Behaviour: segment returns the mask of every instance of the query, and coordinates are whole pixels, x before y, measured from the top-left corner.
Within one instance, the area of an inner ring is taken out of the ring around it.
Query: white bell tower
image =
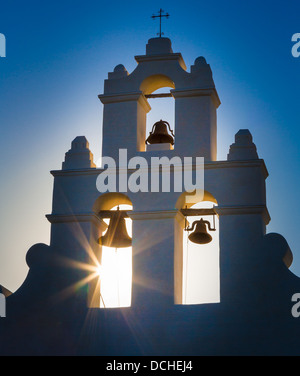
[[[113,158],[119,168],[119,149],[126,149],[128,158],[142,156],[149,161],[154,156],[181,157],[205,157],[203,200],[216,204],[214,211],[219,216],[220,238],[220,289],[221,303],[233,299],[234,293],[249,270],[244,261],[250,261],[260,256],[254,245],[260,242],[265,234],[269,216],[266,206],[265,183],[268,174],[263,160],[259,158],[249,130],[239,131],[225,161],[217,161],[217,112],[220,102],[212,76],[212,72],[204,57],[198,57],[188,71],[180,53],[174,53],[169,38],[150,38],[146,47],[146,54],[135,57],[138,66],[130,75],[122,64],[117,65],[105,81],[103,94],[98,96],[103,104],[103,156]],[[97,241],[107,228],[100,213],[123,203],[133,205],[128,215],[132,220],[132,307],[151,307],[155,309],[167,305],[182,304],[183,287],[183,237],[185,222],[184,209],[198,202],[187,202],[185,192],[118,192],[100,193],[96,187],[97,177],[105,168],[96,168],[85,137],[78,137],[73,142],[61,170],[52,172],[55,178],[52,214],[47,217],[52,224],[51,244],[61,248],[63,253],[75,255],[80,262],[91,262],[95,256],[101,262],[101,246]],[[164,87],[172,88],[166,95],[173,97],[175,102],[175,124],[169,124],[174,131],[174,145],[167,147],[162,143],[153,148],[146,146],[146,122],[147,114],[151,109],[148,100],[156,90]],[[93,297],[91,306],[99,306],[100,299],[95,282],[88,295]],[[129,176],[136,171],[132,168],[127,171]],[[172,180],[174,170],[170,170]]]

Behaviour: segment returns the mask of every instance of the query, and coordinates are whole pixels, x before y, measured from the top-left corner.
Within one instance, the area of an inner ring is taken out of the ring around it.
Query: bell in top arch
[[[192,231],[195,227],[195,231],[191,233],[188,237],[189,240],[194,243],[199,244],[206,244],[212,241],[212,236],[207,232],[206,225],[207,224],[210,231],[215,231],[215,229],[210,227],[210,223],[207,221],[205,221],[201,218],[200,220],[194,221],[191,227],[186,229],[186,231]]]
[[[132,244],[132,240],[129,236],[127,232],[126,226],[125,219],[121,212],[118,210],[111,212],[113,213],[110,220],[108,228],[104,236],[99,237],[99,244],[105,246],[115,248],[121,248],[130,247]]]
[[[149,136],[146,141],[146,144],[152,144],[169,143],[174,146],[174,134],[170,127],[169,123],[166,121],[161,120],[157,122],[153,125],[153,126]],[[169,128],[169,130],[171,134],[169,134],[168,130]]]

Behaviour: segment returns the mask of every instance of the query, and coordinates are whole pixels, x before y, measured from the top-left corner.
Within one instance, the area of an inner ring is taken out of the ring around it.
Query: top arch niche
[[[165,87],[169,87],[175,89],[175,85],[173,81],[168,77],[164,75],[160,74],[156,74],[158,75],[152,75],[146,78],[145,79],[141,84],[140,89],[144,95],[146,95],[150,94],[159,89]]]

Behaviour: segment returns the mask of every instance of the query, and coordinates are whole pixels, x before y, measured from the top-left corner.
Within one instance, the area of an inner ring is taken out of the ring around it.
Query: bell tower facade
[[[113,72],[109,73],[104,85],[104,93],[98,97],[103,104],[103,156],[112,158],[119,164],[119,149],[126,149],[128,159],[139,156],[145,158],[150,163],[152,157],[179,157],[183,161],[184,157],[203,157],[208,161],[215,161],[217,137],[216,113],[220,102],[214,83],[210,67],[202,56],[197,58],[189,73],[181,54],[173,52],[170,39],[161,37],[150,39],[146,47],[146,54],[134,57],[138,65],[130,75],[122,64],[116,66]],[[129,215],[133,222],[133,271],[132,304],[143,305],[161,305],[167,301],[171,304],[181,304],[183,296],[183,232],[185,220],[177,202],[181,201],[178,196],[178,192],[149,192],[127,193],[133,203],[133,210]],[[146,134],[146,125],[147,113],[152,110],[147,99],[155,96],[154,91],[166,87],[172,89],[166,94],[175,100],[175,124],[169,125],[161,120],[154,124],[155,135]],[[154,138],[157,134],[160,139],[149,145],[147,141]],[[158,128],[165,126],[165,134],[161,134]],[[174,171],[172,171],[170,180],[174,179]],[[160,240],[153,243],[153,239]]]
[[[210,201],[215,205],[213,213],[218,216],[220,231],[219,239],[220,249],[220,303],[231,300],[241,281],[246,278],[247,270],[242,268],[245,259],[252,261],[256,251],[254,245],[260,243],[266,232],[269,216],[266,205],[265,182],[268,174],[263,160],[259,158],[249,130],[241,130],[236,134],[235,141],[231,146],[226,161],[217,161],[217,112],[220,102],[214,83],[210,66],[203,57],[198,57],[188,71],[181,54],[173,52],[170,39],[161,37],[150,39],[146,47],[146,54],[135,57],[138,65],[130,75],[124,66],[119,63],[104,82],[104,93],[98,96],[103,106],[103,138],[102,156],[114,159],[117,169],[116,174],[125,167],[128,179],[134,174],[138,166],[128,168],[127,161],[119,161],[120,150],[126,149],[127,158],[142,157],[150,163],[152,157],[178,157],[182,160],[186,157],[204,157],[204,188],[200,200]],[[51,244],[78,255],[79,262],[90,262],[95,256],[101,264],[101,245],[98,240],[108,228],[101,213],[123,203],[132,205],[132,210],[125,214],[132,219],[132,307],[182,304],[183,288],[183,236],[186,225],[186,209],[198,203],[196,194],[194,200],[185,192],[172,191],[168,192],[120,191],[117,183],[116,192],[100,192],[97,188],[97,178],[105,169],[105,165],[96,168],[85,137],[78,137],[73,141],[71,149],[67,152],[62,170],[52,172],[55,178],[52,214],[47,216],[52,225]],[[164,87],[171,88],[167,95],[173,97],[175,102],[175,124],[169,125],[173,131],[172,142],[159,142],[154,145],[147,145],[146,122],[147,114],[151,109],[147,99],[155,96],[155,91]],[[93,298],[92,306],[100,306],[100,297],[94,285],[89,293]],[[171,181],[174,177],[175,169],[170,168]]]

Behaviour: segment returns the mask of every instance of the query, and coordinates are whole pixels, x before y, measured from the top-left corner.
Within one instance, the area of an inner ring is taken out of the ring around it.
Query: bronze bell
[[[201,218],[200,220],[194,221],[191,227],[186,229],[186,231],[193,231],[193,230],[196,225],[195,231],[191,233],[188,237],[189,240],[194,243],[199,244],[205,244],[210,243],[212,239],[211,235],[207,233],[206,224],[207,224],[210,231],[214,231],[216,230],[210,227],[210,223],[207,221],[205,221]]]
[[[174,146],[174,136],[173,131],[172,131],[168,122],[161,120],[160,120],[153,125],[152,130],[146,141],[146,143],[150,144],[169,143]],[[168,127],[171,134],[168,133],[168,128],[167,130]]]
[[[114,211],[110,220],[108,228],[105,234],[99,238],[99,244],[105,246],[115,248],[121,248],[130,247],[132,244],[132,240],[129,236],[127,232],[126,226],[125,219],[121,212],[118,210]]]

